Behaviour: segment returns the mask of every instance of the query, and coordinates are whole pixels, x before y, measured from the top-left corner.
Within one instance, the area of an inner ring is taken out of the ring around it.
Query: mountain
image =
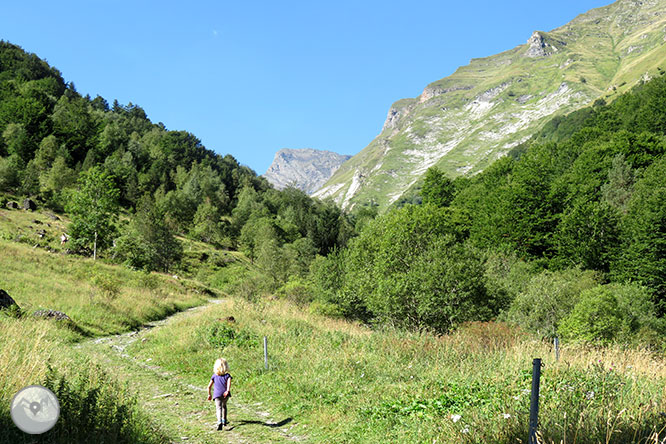
[[[274,186],[278,189],[283,189],[290,184],[310,195],[320,188],[337,170],[345,162],[352,156],[339,154],[329,151],[308,149],[282,149],[277,152],[271,165],[263,176]]]
[[[618,94],[661,71],[660,65],[666,57],[666,0],[619,0],[613,4],[592,10],[577,17],[569,23],[549,32],[535,31],[523,45],[493,56],[471,60],[469,65],[458,68],[454,74],[428,85],[419,97],[399,100],[392,105],[380,134],[364,149],[344,164],[314,196],[322,198],[331,197],[344,208],[349,209],[358,204],[373,203],[383,209],[397,200],[410,188],[414,186],[429,167],[436,166],[452,177],[477,173],[510,150],[528,139],[555,115],[565,114],[585,106],[600,98],[610,101]]]

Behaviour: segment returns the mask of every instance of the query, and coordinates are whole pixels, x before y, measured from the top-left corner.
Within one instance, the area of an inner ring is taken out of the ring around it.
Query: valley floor
[[[191,384],[182,375],[151,363],[152,358],[137,357],[131,351],[130,345],[145,342],[147,332],[159,329],[177,320],[182,320],[215,304],[225,304],[224,300],[213,299],[206,305],[195,307],[161,320],[150,323],[140,330],[86,341],[74,347],[77,351],[86,355],[106,369],[117,379],[129,384],[141,407],[162,430],[164,434],[178,442],[203,444],[216,443],[259,443],[308,442],[307,436],[303,435],[292,418],[275,417],[260,403],[249,403],[243,400],[243,393],[234,393],[229,402],[229,416],[230,426],[224,431],[216,431],[215,405],[207,400],[206,381],[202,381],[199,386]]]

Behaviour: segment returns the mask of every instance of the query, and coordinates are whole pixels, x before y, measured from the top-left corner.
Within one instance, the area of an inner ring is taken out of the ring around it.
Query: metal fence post
[[[533,367],[532,388],[531,395],[530,414],[529,431],[528,444],[538,444],[536,433],[537,433],[538,421],[538,414],[539,392],[541,368],[541,358],[537,358],[533,360]]]
[[[264,358],[265,370],[268,370],[268,361],[267,342],[267,338],[265,335],[263,339],[264,351]]]
[[[559,339],[560,338],[556,337],[554,339],[554,345],[556,362],[559,361],[560,353],[560,348]]]

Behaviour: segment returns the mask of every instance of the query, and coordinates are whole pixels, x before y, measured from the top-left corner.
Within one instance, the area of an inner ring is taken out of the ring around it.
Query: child
[[[218,423],[217,429],[221,430],[228,424],[227,419],[227,401],[230,396],[231,376],[229,373],[229,367],[227,361],[222,358],[215,360],[212,376],[208,388],[208,400],[214,399],[216,406],[216,412]],[[213,393],[211,397],[211,388],[213,388]]]

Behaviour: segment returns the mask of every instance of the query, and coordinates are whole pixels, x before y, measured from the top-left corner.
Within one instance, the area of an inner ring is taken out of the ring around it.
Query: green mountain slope
[[[345,208],[372,203],[384,208],[394,202],[432,166],[437,166],[451,176],[475,174],[528,138],[553,117],[584,107],[600,97],[610,100],[617,94],[658,73],[666,54],[666,0],[639,1],[620,0],[610,5],[589,11],[563,26],[549,32],[535,31],[525,44],[497,55],[473,60],[450,76],[428,85],[419,97],[400,100],[391,107],[381,133],[364,149],[344,164],[314,196],[322,198],[331,197]]]

